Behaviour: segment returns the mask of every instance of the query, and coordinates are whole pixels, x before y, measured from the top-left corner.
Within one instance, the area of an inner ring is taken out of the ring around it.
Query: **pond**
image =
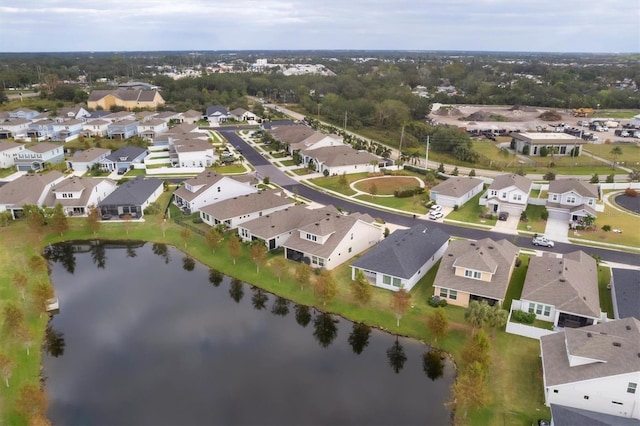
[[[440,425],[450,423],[450,411],[445,407],[454,375],[451,363],[438,352],[416,341],[394,336],[298,305],[208,269],[177,250],[163,244],[90,241],[59,244],[48,248],[52,279],[61,310],[53,316],[48,326],[43,357],[43,374],[49,401],[48,415],[54,424],[112,425],[313,424],[411,424]]]

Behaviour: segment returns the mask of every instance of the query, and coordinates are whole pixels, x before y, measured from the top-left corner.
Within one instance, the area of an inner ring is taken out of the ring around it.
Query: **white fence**
[[[538,340],[543,336],[556,333],[556,331],[544,329],[524,324],[519,323],[511,322],[512,313],[520,307],[520,300],[513,300],[509,315],[507,321],[506,328],[506,332],[508,333],[522,336]]]
[[[206,169],[203,167],[163,167],[161,168],[157,168],[147,169],[146,172],[149,175],[176,175],[193,174],[197,174],[202,172]]]

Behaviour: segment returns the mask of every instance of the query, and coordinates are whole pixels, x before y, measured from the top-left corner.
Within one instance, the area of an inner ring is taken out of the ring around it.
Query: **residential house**
[[[328,206],[317,209],[309,209],[306,205],[300,204],[292,207],[277,211],[267,215],[253,219],[243,223],[238,226],[238,234],[243,242],[250,242],[256,240],[260,240],[264,241],[270,251],[283,245],[293,233],[298,228],[322,219],[328,215],[337,214],[341,213],[333,206]]]
[[[224,224],[227,228],[234,229],[244,222],[273,213],[277,211],[295,206],[295,201],[287,197],[280,190],[267,190],[254,193],[248,194],[223,200],[200,208],[200,217],[206,223],[212,226],[220,224]]]
[[[523,132],[521,133],[511,133],[515,146],[516,151],[526,155],[537,156],[541,156],[541,154],[552,156],[553,155],[568,156],[572,155],[572,151],[575,151],[574,156],[580,155],[582,147],[587,142],[582,139],[565,133],[535,133]]]
[[[25,149],[25,145],[21,143],[17,143],[8,141],[0,141],[0,169],[6,169],[15,166],[15,161],[19,153]]]
[[[83,129],[83,134],[86,136],[94,136],[104,137],[108,136],[108,132],[109,126],[113,123],[109,120],[95,119],[97,120],[93,120],[85,122],[82,127]]]
[[[46,119],[30,123],[28,127],[27,134],[27,138],[36,141],[51,140],[54,136],[53,125],[58,123],[52,120]]]
[[[227,108],[221,105],[216,105],[207,107],[205,114],[207,119],[211,125],[218,124],[226,122],[229,117],[229,112],[228,114]]]
[[[130,169],[135,164],[141,164],[146,156],[147,154],[147,150],[143,148],[135,146],[125,146],[115,151],[108,155],[103,159],[99,161],[101,170],[107,171],[126,170]]]
[[[159,135],[163,134],[169,130],[168,126],[167,121],[158,118],[154,118],[149,120],[137,123],[137,134],[145,139],[150,141]]]
[[[316,171],[324,174],[331,175],[358,173],[368,171],[374,171],[376,167],[380,165],[381,159],[377,156],[366,151],[359,151],[354,149],[348,145],[338,145],[303,151],[304,157],[314,165]]]
[[[598,274],[596,261],[583,251],[576,251],[562,255],[551,253],[544,253],[540,256],[531,256],[520,300],[512,302],[512,308],[527,312],[535,313],[537,319],[553,323],[554,327],[580,327],[596,324],[601,318],[598,287]]]
[[[163,98],[157,90],[127,89],[121,89],[119,90],[94,90],[89,95],[87,103],[89,109],[98,109],[109,110],[113,107],[123,107],[128,110],[139,109],[149,109],[154,110],[165,103]]]
[[[84,121],[79,119],[70,119],[65,121],[60,122],[56,122],[52,124],[52,140],[67,142],[78,138],[81,133],[83,129]]]
[[[338,214],[329,214],[317,221],[301,226],[294,230],[292,234],[283,245],[285,249],[285,257],[291,260],[308,263],[315,268],[332,269],[378,243],[382,237],[381,229],[375,225],[375,220],[366,214],[354,213],[348,215]]]
[[[173,121],[173,123],[181,123],[182,121],[182,114],[174,111],[163,111],[158,113],[152,118],[155,119],[162,120],[166,122],[167,124],[171,121]]]
[[[481,179],[470,177],[456,177],[449,178],[443,182],[431,188],[430,193],[431,200],[442,206],[451,207],[460,207],[476,195],[482,191],[484,183]]]
[[[256,115],[251,112],[246,110],[242,108],[237,108],[229,112],[229,118],[231,118],[237,121],[252,121],[257,119]]]
[[[41,142],[26,147],[18,153],[15,159],[15,163],[18,170],[19,171],[41,170],[45,168],[45,163],[54,164],[60,163],[64,161],[64,150],[62,145],[48,142]]]
[[[549,218],[554,219],[563,220],[567,222],[580,223],[587,216],[597,217],[596,208],[597,201],[599,198],[599,190],[596,185],[573,178],[567,179],[559,179],[549,182],[548,195],[546,206],[549,213]]]
[[[289,146],[289,151],[291,154],[295,151],[290,146],[299,143],[318,132],[313,129],[303,124],[294,124],[292,125],[280,125],[269,128],[269,132],[273,138],[284,144]]]
[[[94,148],[96,147],[81,151],[76,151],[72,157],[68,162],[68,167],[75,171],[83,171],[90,170],[94,165],[99,163],[111,154],[111,150],[102,148]]]
[[[91,113],[82,106],[78,105],[73,107],[66,107],[60,108],[57,112],[57,117],[63,118],[64,120],[68,120],[75,119],[84,121],[90,117]]]
[[[640,351],[640,320],[633,318],[625,318],[579,328],[567,328],[562,332],[542,336],[540,340],[543,374],[545,405],[563,406],[616,416],[625,419],[640,419]],[[582,423],[586,424],[604,424],[602,423]]]
[[[43,207],[47,207],[54,208],[58,203],[62,205],[64,213],[68,216],[87,216],[92,206],[96,207],[107,197],[116,190],[117,186],[115,182],[110,179],[72,176],[60,182],[49,190],[43,202]]]
[[[490,212],[497,214],[504,212],[519,216],[526,208],[532,184],[532,181],[526,177],[515,174],[501,175],[494,178],[487,191],[480,201],[481,205],[486,204]]]
[[[89,117],[85,118],[87,122],[94,120],[104,119],[106,117],[110,116],[112,113],[109,111],[99,110],[95,110],[97,111],[91,111]]]
[[[246,183],[240,182],[232,177],[218,174],[208,170],[206,170],[194,178],[184,181],[184,185],[180,186],[174,193],[174,203],[180,208],[190,213],[198,212],[203,207],[227,199],[244,195],[258,192],[258,189]]]
[[[19,139],[23,139],[27,137],[27,132],[28,132],[31,121],[27,119],[17,118],[8,121],[0,122],[0,139],[6,139],[10,138]]]
[[[362,271],[372,285],[390,290],[397,291],[402,288],[409,292],[441,258],[446,250],[450,236],[440,229],[428,224],[418,224],[409,229],[395,231],[351,264],[352,280],[355,280],[357,271]]]
[[[584,426],[588,425],[601,426],[640,426],[640,420],[606,414],[555,404],[550,405],[553,426],[574,426],[579,425]]]
[[[640,293],[640,273],[638,270],[630,269],[612,268],[611,291],[614,313],[614,318],[619,319],[629,317],[633,317],[640,320]]]
[[[108,114],[103,116],[102,119],[110,120],[111,122],[126,121],[137,121],[137,115],[141,113],[135,113],[131,111],[120,111]],[[153,113],[150,114],[153,115]]]
[[[137,135],[138,126],[138,122],[134,120],[123,120],[114,122],[107,126],[108,137],[112,139],[124,139],[132,137]]]
[[[447,300],[448,304],[467,307],[472,300],[485,301],[490,305],[503,302],[519,251],[518,247],[504,239],[496,241],[489,238],[476,241],[462,240],[455,240],[451,241],[442,259],[434,281],[434,295]]]
[[[9,118],[12,119],[25,119],[30,121],[39,115],[40,115],[40,112],[31,109],[25,108],[20,108],[13,111],[9,111]]]
[[[42,207],[45,198],[49,190],[54,186],[64,180],[64,175],[57,171],[51,171],[47,173],[29,174],[21,176],[14,180],[7,183],[0,187],[0,212],[9,211],[15,220],[23,215],[23,207],[26,205],[35,205]]]
[[[193,137],[178,137],[180,138],[169,137],[169,154],[171,163],[176,166],[181,167],[211,167],[218,157],[214,153],[213,145],[207,139],[200,139]]]
[[[186,124],[190,124],[194,125],[198,123],[202,118],[202,113],[198,111],[192,110],[188,110],[188,111],[181,113],[181,122]]]
[[[289,151],[292,153],[299,150],[302,154],[303,163],[306,164],[310,161],[303,156],[308,152],[321,148],[340,146],[349,146],[345,145],[342,137],[334,134],[327,134],[315,131],[315,132],[308,136],[298,142],[293,142],[289,143]],[[302,135],[306,134],[305,130],[301,130]]]
[[[142,218],[144,214],[144,209],[157,200],[159,196],[163,193],[164,185],[162,180],[157,178],[145,178],[141,176],[137,177],[118,186],[119,187],[98,204],[103,217],[115,217],[124,218],[128,216],[132,218]]]

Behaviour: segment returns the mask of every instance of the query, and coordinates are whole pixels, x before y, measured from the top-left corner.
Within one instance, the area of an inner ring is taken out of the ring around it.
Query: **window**
[[[556,194],[552,194],[552,201],[557,201],[558,199],[558,195]]]
[[[515,201],[521,201],[522,199],[522,195],[520,194],[513,194],[512,199]]]
[[[471,277],[472,275],[472,271],[470,270],[465,270],[465,277]]]
[[[465,272],[465,277],[467,277],[477,279],[481,279],[482,275],[481,272],[477,271],[474,271],[466,269]]]
[[[629,382],[628,384],[627,391],[628,393],[635,394],[636,392],[637,387],[637,383]]]
[[[352,234],[351,232],[350,239],[353,240],[354,236],[353,232]]]
[[[217,192],[221,192],[221,188],[219,185],[217,188]]]
[[[530,303],[528,308],[528,312],[531,313],[533,313],[535,308],[535,304]]]
[[[589,396],[588,395],[584,395],[583,399],[584,398],[586,400],[590,399],[589,398]]]
[[[387,275],[383,275],[383,284],[390,285],[391,283],[391,277]]]
[[[491,196],[497,196],[497,191],[495,190],[491,190],[490,193]]]
[[[448,297],[448,293],[447,289],[441,288],[440,289],[440,297],[446,298]]]
[[[348,253],[351,253],[352,251],[352,247],[349,247],[348,249]]]
[[[559,394],[559,390],[558,389],[554,389],[553,392],[557,394],[558,392]]]
[[[317,236],[309,233],[306,234],[306,239],[312,241],[317,241]]]
[[[541,315],[542,313],[542,305],[538,304],[536,306],[536,315]]]
[[[572,196],[568,196],[570,197],[567,197],[566,202],[569,204],[574,204],[576,201],[576,197]]]
[[[455,290],[450,290],[449,293],[449,298],[453,300],[456,300],[457,298],[457,291]]]
[[[396,287],[400,288],[402,284],[401,281],[401,279],[399,278],[394,277],[392,283],[393,286]]]
[[[543,315],[549,317],[550,315],[550,311],[551,307],[549,306],[545,306],[544,309]]]

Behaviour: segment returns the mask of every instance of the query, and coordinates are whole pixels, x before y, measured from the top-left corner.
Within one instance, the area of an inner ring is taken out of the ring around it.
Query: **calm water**
[[[427,346],[301,307],[242,283],[214,273],[175,250],[151,243],[130,245],[84,243],[53,246],[52,259],[52,278],[62,310],[50,322],[43,365],[50,405],[48,414],[55,425],[169,425],[254,424],[258,425],[313,424],[419,424],[448,425],[450,413],[445,409],[454,370],[432,352],[424,363]]]

